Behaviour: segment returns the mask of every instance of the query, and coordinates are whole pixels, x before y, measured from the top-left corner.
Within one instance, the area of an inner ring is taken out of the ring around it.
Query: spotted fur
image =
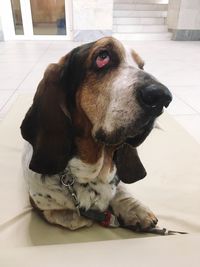
[[[110,205],[114,212],[125,224],[136,225],[140,224],[142,229],[156,224],[156,219],[152,212],[128,194],[122,185],[124,183],[131,183],[143,178],[146,172],[138,156],[136,148],[147,136],[151,130],[157,116],[150,116],[143,108],[138,98],[140,87],[159,82],[143,70],[144,62],[134,50],[125,48],[118,40],[107,36],[97,41],[76,48],[66,55],[56,64],[50,64],[44,74],[43,78],[39,84],[33,102],[24,119],[21,126],[21,134],[26,141],[22,163],[32,205],[49,223],[61,225],[72,230],[85,226],[90,226],[93,222],[78,215],[72,199],[65,187],[61,186],[59,173],[68,168],[75,178],[74,189],[82,208],[106,211]],[[97,59],[103,50],[108,56],[105,66],[98,68]],[[121,180],[120,185],[114,181],[116,176]]]

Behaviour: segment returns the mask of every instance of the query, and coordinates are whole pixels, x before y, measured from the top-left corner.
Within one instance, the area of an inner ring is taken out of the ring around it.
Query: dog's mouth
[[[136,147],[140,145],[146,138],[149,134],[153,128],[154,124],[155,118],[151,118],[153,119],[146,120],[143,123],[141,122],[145,120],[139,119],[137,123],[131,124],[127,127],[122,127],[117,130],[113,133],[111,134],[107,134],[103,129],[99,129],[96,133],[94,139],[98,142],[100,142],[108,146],[116,146],[120,145],[124,143],[130,144],[131,146]]]
[[[135,135],[127,137],[125,141],[125,143],[129,144],[134,147],[136,147],[140,145],[146,138],[150,133],[154,126],[154,120],[148,123],[139,131]]]

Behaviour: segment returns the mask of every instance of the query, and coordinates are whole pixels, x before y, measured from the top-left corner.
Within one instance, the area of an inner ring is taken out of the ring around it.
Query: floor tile
[[[17,62],[9,63],[1,63],[0,61],[0,90],[13,89],[13,90],[17,89],[20,84],[26,77],[30,72],[35,64],[31,63],[27,64],[28,63],[15,63]]]
[[[16,90],[19,86],[24,78],[20,77],[14,77],[16,78],[10,77],[12,78],[5,78],[7,79],[1,78],[0,81],[0,92],[6,90]]]
[[[176,95],[181,97],[182,93],[188,93],[192,92],[197,93],[195,92],[200,92],[200,85],[194,86],[189,85],[187,86],[173,86],[173,91]]]
[[[174,115],[183,115],[196,114],[197,112],[189,106],[179,98],[174,95],[173,94],[173,99],[169,106],[167,110],[169,114]]]
[[[20,85],[18,88],[18,90],[20,93],[25,92],[33,92],[33,91],[35,92],[39,83],[43,76],[44,72],[43,70],[39,70],[39,72],[36,68],[36,70],[32,71],[24,80]]]
[[[64,41],[58,41],[60,42],[54,41],[52,41],[51,46],[50,44],[49,48],[51,51],[62,50],[69,50],[67,51],[71,50],[76,47],[82,44],[81,42]]]
[[[187,92],[182,92],[176,94],[183,100],[183,101],[188,103],[191,107],[200,113],[200,88],[199,86],[199,90],[194,91],[190,90]]]
[[[9,111],[12,106],[14,103],[18,95],[18,92],[15,92],[13,93],[7,98],[6,105],[3,105],[1,109],[0,107],[0,121],[4,118]],[[1,93],[0,91],[0,95],[1,97]]]
[[[39,58],[44,54],[42,53],[38,53],[32,54],[26,53],[28,54],[23,53],[19,53],[14,55],[11,54],[7,54],[1,55],[0,59],[0,63],[7,63],[5,62],[13,63],[30,62],[37,62]]]
[[[174,116],[175,120],[185,128],[194,138],[199,144],[200,142],[200,115],[182,115],[178,116]]]
[[[15,90],[2,90],[4,91],[0,91],[0,110],[5,106],[11,96],[13,95],[14,91]]]

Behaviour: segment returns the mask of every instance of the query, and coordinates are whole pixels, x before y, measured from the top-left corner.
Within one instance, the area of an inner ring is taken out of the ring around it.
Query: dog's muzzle
[[[130,122],[125,128],[124,126],[120,127],[111,134],[106,133],[103,129],[99,129],[96,133],[95,138],[99,141],[105,143],[109,145],[119,144],[124,142],[130,144],[135,147],[141,144],[146,138],[153,128],[154,122],[157,117],[162,114],[164,106],[167,108],[172,100],[172,95],[167,87],[159,82],[152,76],[147,73],[143,72],[138,74],[138,82],[135,83],[133,89],[133,98],[135,98],[138,103],[140,107],[139,115],[131,120],[130,118]]]

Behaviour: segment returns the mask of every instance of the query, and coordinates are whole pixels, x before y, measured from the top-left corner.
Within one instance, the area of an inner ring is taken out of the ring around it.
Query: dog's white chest
[[[71,171],[74,177],[76,177],[75,182],[73,186],[78,198],[81,207],[87,209],[94,208],[102,211],[106,209],[109,205],[110,200],[113,198],[116,192],[116,185],[113,179],[116,171],[115,168],[108,175],[107,179],[103,182],[101,180],[97,175],[102,167],[103,161],[101,158],[96,164],[92,165],[81,162],[82,161],[74,157],[69,163],[68,167]],[[42,179],[41,175],[32,171],[28,168],[32,154],[32,149],[31,145],[27,143],[24,153],[23,161],[24,172],[26,180],[28,184],[29,190],[30,195],[38,207],[42,210],[65,209],[75,209],[75,207],[71,197],[66,187],[62,186],[59,179],[59,175],[47,176],[43,179]]]

